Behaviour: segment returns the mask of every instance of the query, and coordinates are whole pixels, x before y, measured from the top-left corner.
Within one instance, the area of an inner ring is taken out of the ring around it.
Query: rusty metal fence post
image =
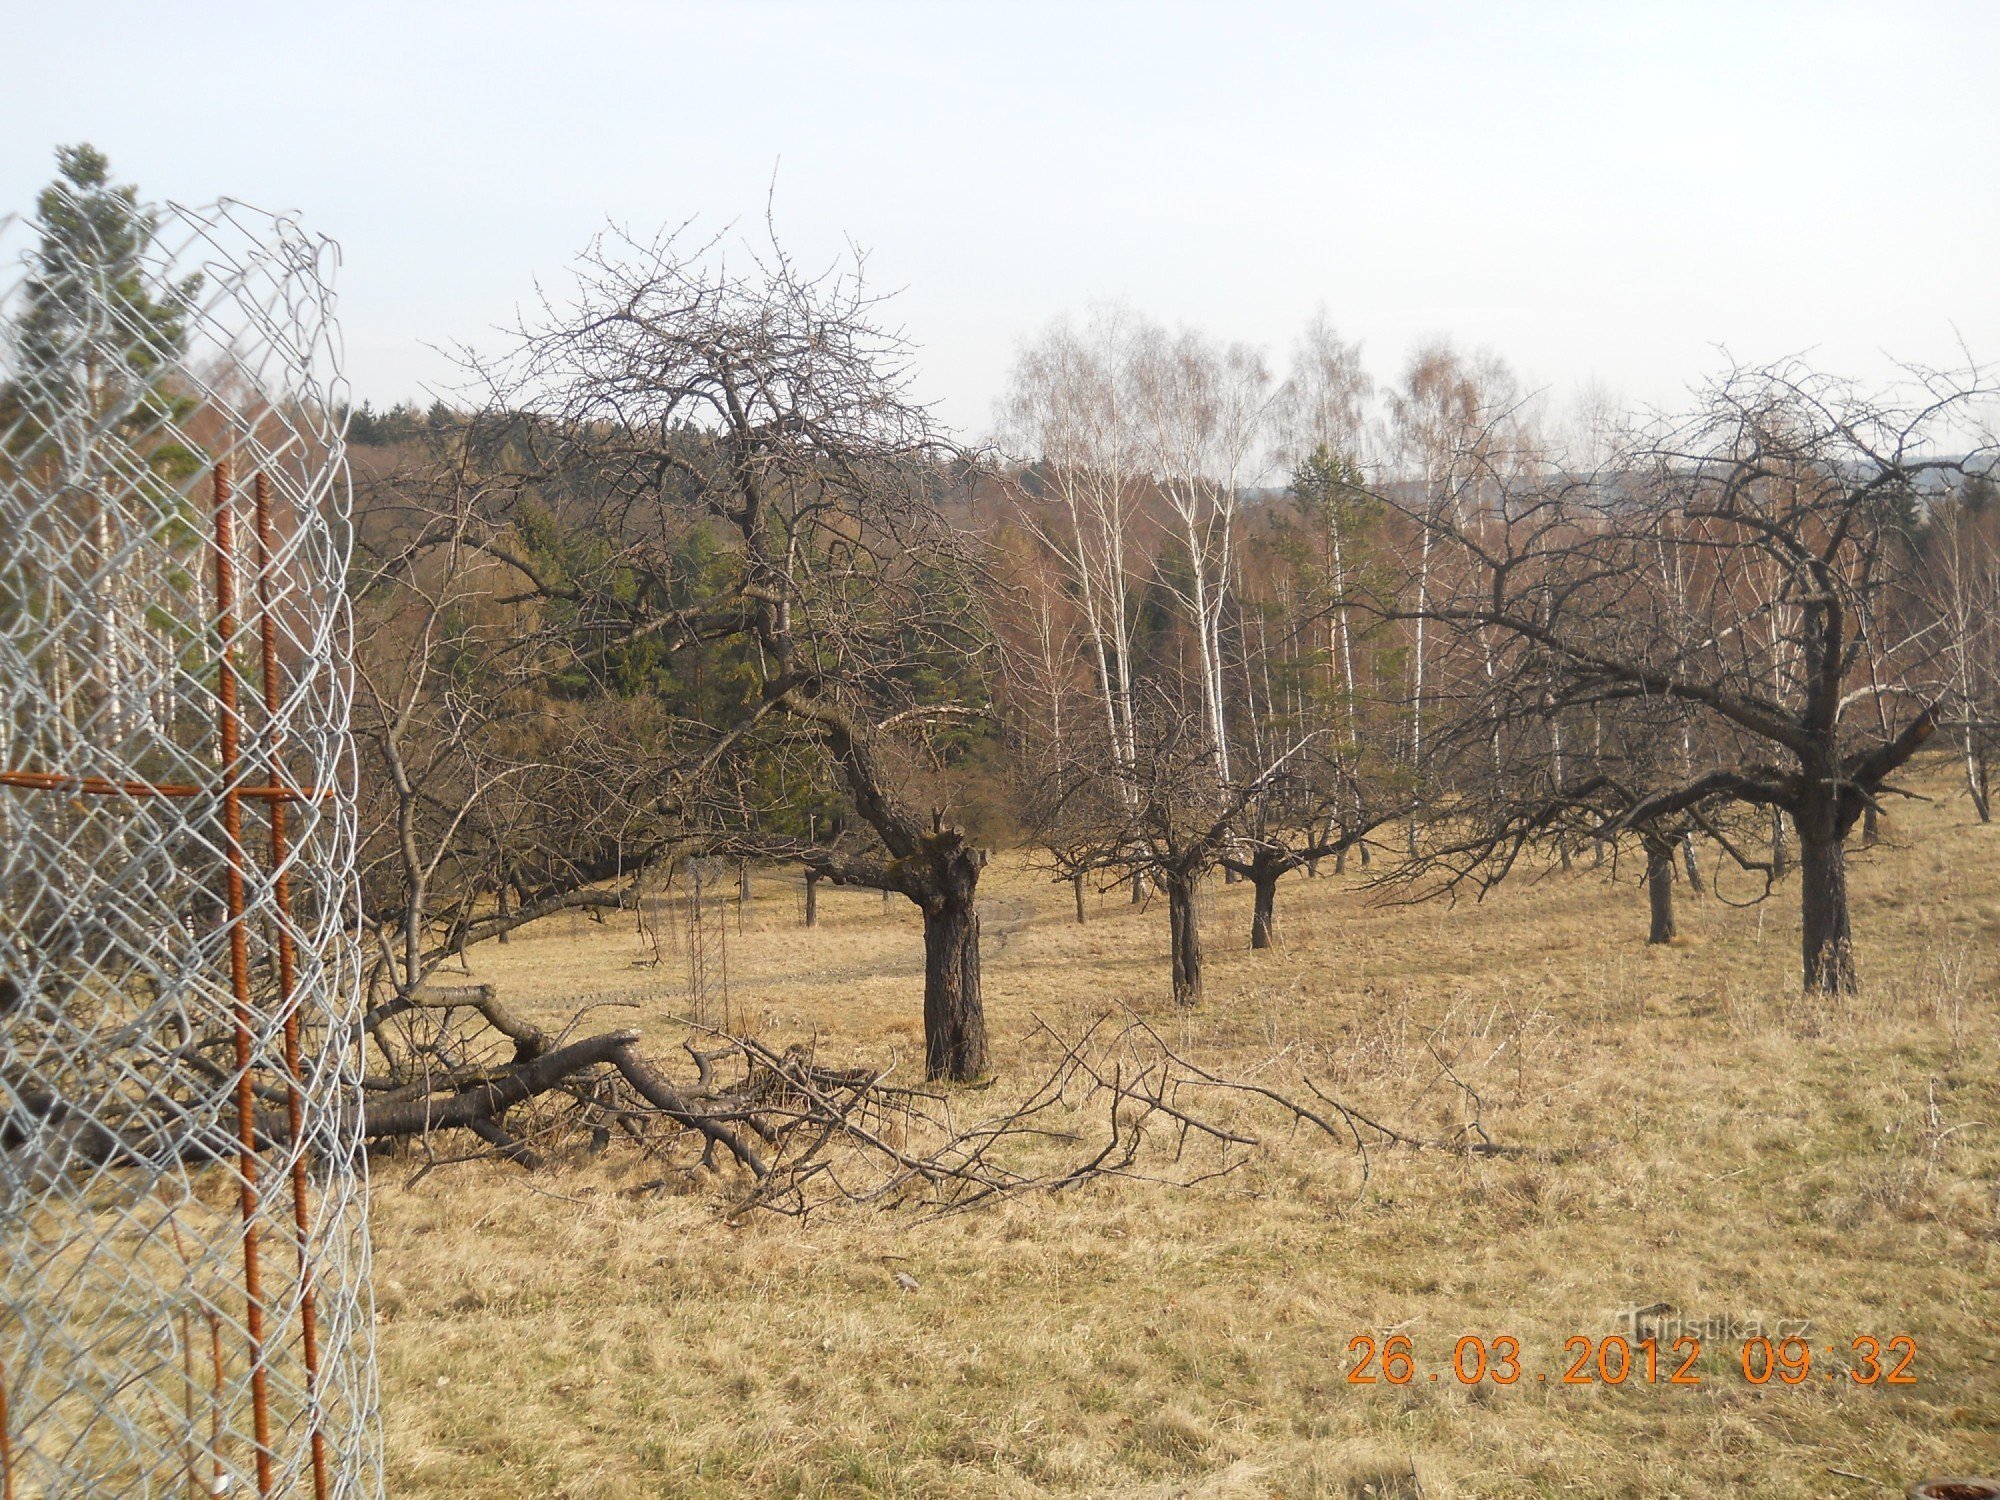
[[[349,522],[331,244],[238,204],[191,210],[54,194],[34,221],[0,225],[0,1500],[95,1496],[379,1496],[381,1476],[360,1112],[359,1002],[345,573]]]

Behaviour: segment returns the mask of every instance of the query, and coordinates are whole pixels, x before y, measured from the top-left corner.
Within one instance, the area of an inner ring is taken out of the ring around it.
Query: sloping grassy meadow
[[[1272,1129],[1243,1170],[1192,1190],[1114,1181],[917,1225],[907,1209],[729,1217],[727,1188],[693,1181],[636,1194],[658,1168],[616,1148],[530,1177],[512,1166],[378,1161],[374,1231],[392,1494],[400,1497],[957,1496],[1859,1496],[1893,1494],[1922,1474],[2000,1471],[2000,829],[1979,826],[1939,761],[1852,871],[1863,993],[1837,1005],[1798,997],[1796,887],[1745,907],[1681,891],[1683,939],[1649,950],[1637,870],[1579,869],[1460,905],[1384,905],[1350,871],[1280,888],[1281,950],[1248,950],[1249,887],[1213,883],[1207,895],[1208,999],[1189,1017],[1167,1003],[1165,913],[1106,896],[1077,927],[1067,892],[1016,855],[998,858],[986,881],[985,958],[998,1100],[1035,1082],[1034,1017],[1073,1032],[1104,1011],[1131,1006],[1204,1066],[1284,1087],[1302,1072],[1374,1116],[1447,1138],[1472,1118],[1519,1157],[1376,1150],[1364,1182],[1352,1152]],[[821,891],[821,925],[804,931],[797,879],[770,873],[725,941],[733,1015],[776,1044],[813,1038],[823,1059],[920,1064],[920,931],[913,908],[865,893]],[[474,975],[550,1019],[591,995],[642,999],[599,1020],[644,1027],[648,1051],[670,1060],[684,1035],[685,967],[669,932],[655,951],[630,923],[556,919],[472,958]],[[1666,1303],[1687,1328],[1809,1323],[1816,1366],[1799,1386],[1744,1379],[1737,1336],[1709,1337],[1694,1385],[1563,1383],[1565,1339],[1624,1332],[1627,1309]],[[1914,1337],[1916,1384],[1860,1386],[1845,1377],[1855,1336]],[[1448,1364],[1460,1335],[1518,1340],[1522,1380],[1462,1386]],[[1408,1337],[1418,1368],[1409,1385],[1348,1383],[1351,1339]]]

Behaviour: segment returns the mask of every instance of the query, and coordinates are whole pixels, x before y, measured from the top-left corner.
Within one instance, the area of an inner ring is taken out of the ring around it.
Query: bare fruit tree
[[[681,826],[663,789],[672,784],[649,703],[566,695],[552,679],[561,666],[513,569],[476,543],[489,535],[470,431],[444,429],[390,472],[365,475],[357,485],[357,560],[349,581],[357,623],[354,726],[360,765],[361,883],[364,920],[374,937],[369,987],[376,1001],[415,994],[469,947],[561,910],[620,908],[631,900],[630,879],[666,854]]]
[[[1937,725],[1941,684],[1936,633],[1897,606],[1911,571],[1909,536],[1921,488],[1967,466],[1960,424],[1985,391],[1974,382],[1926,374],[1906,397],[1875,397],[1795,364],[1734,371],[1714,385],[1693,417],[1661,427],[1597,472],[1485,464],[1491,483],[1476,507],[1401,502],[1430,538],[1425,574],[1382,605],[1391,616],[1425,621],[1439,638],[1432,679],[1456,684],[1460,751],[1438,812],[1452,850],[1484,849],[1504,867],[1545,805],[1599,799],[1596,836],[1663,831],[1692,818],[1747,865],[1769,867],[1728,839],[1722,820],[1731,808],[1778,809],[1791,817],[1800,838],[1804,982],[1809,989],[1848,990],[1855,984],[1844,845],[1848,832]],[[1633,733],[1666,711],[1691,715],[1685,754],[1628,759],[1616,774],[1584,763],[1554,795],[1532,783],[1497,799],[1470,795],[1482,744],[1506,766],[1506,747],[1528,737],[1541,759],[1557,726],[1593,717]]]
[[[1085,884],[1094,881],[1165,893],[1175,1000],[1192,1005],[1202,992],[1197,887],[1217,867],[1254,883],[1253,947],[1274,945],[1276,884],[1286,873],[1341,857],[1380,821],[1382,756],[1363,753],[1384,727],[1361,706],[1361,675],[1375,665],[1356,633],[1347,601],[1377,521],[1353,459],[1368,387],[1354,352],[1320,322],[1308,328],[1292,378],[1276,393],[1256,351],[1116,313],[1100,313],[1080,331],[1059,323],[1023,351],[1005,410],[1014,539],[1003,550],[1013,591],[1025,604],[1000,633],[1015,668],[1008,676],[1024,818],[1058,873],[1074,883],[1080,921]],[[1302,454],[1288,494],[1256,489],[1274,448]]]
[[[981,711],[984,633],[969,580],[970,541],[947,520],[946,505],[967,471],[911,389],[906,348],[856,264],[821,276],[804,273],[777,247],[737,264],[670,233],[649,241],[606,236],[584,255],[570,301],[545,300],[506,358],[482,369],[508,443],[492,462],[512,475],[490,493],[474,544],[514,571],[514,595],[539,607],[579,678],[600,690],[629,691],[636,678],[671,684],[682,661],[728,672],[731,687],[675,721],[674,762],[682,812],[755,835],[763,790],[745,760],[783,741],[806,746],[838,783],[869,849],[805,845],[797,853],[822,878],[904,894],[924,913],[926,1065],[932,1078],[972,1079],[986,1068],[976,891],[986,856],[940,804],[921,805],[939,735]]]

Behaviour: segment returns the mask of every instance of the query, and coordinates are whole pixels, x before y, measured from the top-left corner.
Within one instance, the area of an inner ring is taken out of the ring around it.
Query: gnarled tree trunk
[[[904,862],[905,889],[923,912],[926,960],[924,1004],[927,1078],[967,1082],[980,1076],[987,1067],[987,1041],[981,984],[980,925],[976,904],[977,883],[986,853],[970,845],[957,830],[938,828],[923,837],[921,853]]]
[[[1267,949],[1276,946],[1275,911],[1275,895],[1280,873],[1276,868],[1259,865],[1253,867],[1251,876],[1255,892],[1250,946],[1254,949]]]
[[[1797,815],[1805,988],[1830,993],[1851,993],[1857,985],[1852,948],[1842,820],[1831,796],[1814,797]]]
[[[1646,848],[1646,877],[1651,921],[1648,944],[1669,944],[1677,935],[1673,890],[1674,883],[1673,850],[1671,843],[1648,841]]]
[[[971,844],[962,831],[946,824],[942,809],[934,809],[927,828],[898,795],[873,742],[873,731],[835,705],[790,691],[778,699],[799,716],[818,726],[842,771],[857,811],[876,831],[891,857],[885,866],[847,864],[829,855],[808,856],[837,883],[873,885],[888,895],[899,892],[917,904],[923,914],[926,954],[924,1009],[927,1078],[967,1082],[985,1072],[987,1057],[980,965],[976,890],[987,852]]]
[[[963,1081],[978,1077],[986,1069],[987,1047],[981,995],[979,915],[968,891],[962,899],[954,897],[924,908],[926,964],[924,1003],[927,1077]]]
[[[1202,999],[1202,953],[1195,907],[1195,876],[1190,873],[1171,872],[1164,879],[1169,909],[1170,940],[1172,949],[1172,996],[1177,1005],[1192,1007]]]

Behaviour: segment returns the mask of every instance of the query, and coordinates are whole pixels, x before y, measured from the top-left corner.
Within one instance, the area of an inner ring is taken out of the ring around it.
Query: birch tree
[[[1983,472],[1967,480],[1957,494],[1934,505],[1923,551],[1920,592],[1939,629],[1946,685],[1945,720],[1957,742],[1963,779],[1980,822],[1991,822],[1990,749],[1996,730],[2000,730],[2000,550],[1992,536],[1991,481]]]
[[[1132,317],[1115,309],[1100,310],[1080,332],[1060,322],[1024,348],[1014,369],[1003,408],[1003,443],[1016,467],[1016,514],[1060,568],[1077,609],[1107,746],[1117,763],[1128,767],[1134,758],[1132,618],[1134,595],[1150,553],[1138,532],[1145,468],[1130,404],[1130,367],[1136,330]]]
[[[1144,330],[1134,351],[1133,384],[1149,469],[1161,495],[1176,545],[1184,550],[1187,581],[1172,588],[1193,632],[1205,730],[1219,785],[1232,779],[1224,630],[1238,537],[1238,515],[1243,488],[1262,475],[1261,450],[1272,399],[1271,376],[1261,356],[1244,344],[1222,343],[1188,329],[1172,336],[1157,327]]]

